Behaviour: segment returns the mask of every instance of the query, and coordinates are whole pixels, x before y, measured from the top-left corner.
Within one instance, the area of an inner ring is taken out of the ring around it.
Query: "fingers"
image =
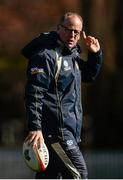
[[[95,37],[89,36],[87,37],[86,38],[86,42],[89,43],[95,44],[97,39],[93,38]]]
[[[37,146],[38,144],[39,148],[44,140],[42,132],[39,130],[35,131],[30,131],[24,142],[29,142],[27,143],[32,144],[33,147]]]
[[[89,43],[96,44],[98,43],[98,40],[95,38],[91,36],[86,36],[86,35],[85,31],[82,31],[83,37],[86,42],[87,45],[91,44]]]
[[[82,30],[82,34],[83,36],[84,42],[88,50],[92,52],[96,52],[100,50],[100,45],[98,39],[94,38],[96,37],[90,36],[86,36],[85,32],[83,31]]]
[[[82,31],[83,38],[86,39],[87,37],[85,33],[85,31]]]

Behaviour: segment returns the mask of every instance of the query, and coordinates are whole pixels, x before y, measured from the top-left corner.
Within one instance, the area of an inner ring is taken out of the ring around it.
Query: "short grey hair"
[[[66,19],[71,16],[77,16],[80,20],[82,23],[83,26],[83,18],[77,13],[72,12],[68,12],[66,13],[62,16],[61,16],[60,20],[60,24],[63,24]]]

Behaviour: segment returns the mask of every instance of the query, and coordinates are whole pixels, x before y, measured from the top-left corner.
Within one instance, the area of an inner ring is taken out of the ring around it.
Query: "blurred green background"
[[[24,178],[28,177],[32,178],[32,173],[26,169],[22,160],[21,153],[22,144],[27,132],[27,124],[25,116],[24,99],[24,88],[26,81],[26,72],[27,60],[22,57],[20,53],[22,47],[40,33],[45,31],[56,30],[57,24],[60,17],[65,11],[72,11],[82,14],[84,21],[84,29],[87,35],[91,35],[96,37],[99,39],[103,53],[103,67],[100,75],[96,82],[92,84],[82,84],[82,96],[84,115],[84,119],[82,133],[82,142],[81,147],[85,152],[85,156],[90,173],[89,178],[123,178],[123,173],[121,169],[123,156],[122,152],[123,148],[122,130],[123,128],[123,68],[123,1],[119,0],[39,0],[0,0],[0,157],[2,157],[2,161],[0,163],[0,178]],[[7,174],[3,170],[8,160],[7,155],[10,159],[10,163]],[[15,163],[18,162],[18,166],[13,174],[11,168],[12,163]],[[86,58],[86,53],[82,41],[79,42],[84,51],[81,57]],[[22,172],[21,167],[26,170]]]

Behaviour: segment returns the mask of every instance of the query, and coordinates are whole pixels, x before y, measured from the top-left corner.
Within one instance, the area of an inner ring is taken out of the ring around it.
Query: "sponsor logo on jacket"
[[[44,69],[43,68],[39,68],[35,67],[36,68],[31,68],[31,72],[32,76],[33,74],[44,73]]]

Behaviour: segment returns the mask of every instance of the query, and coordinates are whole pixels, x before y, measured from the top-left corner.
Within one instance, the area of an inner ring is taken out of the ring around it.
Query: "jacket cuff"
[[[31,131],[42,130],[42,128],[40,127],[32,127],[28,126],[28,130]]]
[[[89,50],[88,55],[95,56],[93,57],[97,56],[101,56],[102,54],[102,50],[100,49],[99,51],[95,52],[90,52]]]
[[[95,53],[96,52],[88,52],[88,61],[93,64],[93,63],[97,63],[102,64],[102,51],[100,48],[100,50]],[[92,61],[93,60],[95,61]]]

